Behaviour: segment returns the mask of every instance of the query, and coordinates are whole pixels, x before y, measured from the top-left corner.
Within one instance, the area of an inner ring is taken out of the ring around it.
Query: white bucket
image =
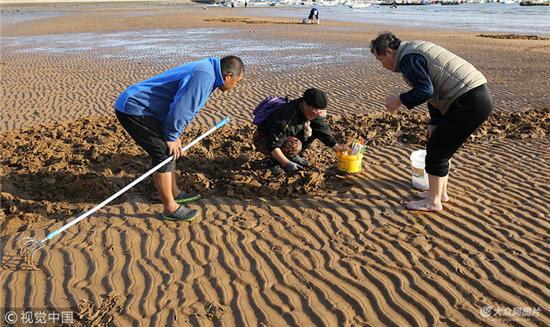
[[[424,190],[429,190],[429,183],[428,176],[425,170],[425,162],[426,150],[416,150],[411,153],[410,158],[411,164],[411,168],[412,186],[417,189]]]

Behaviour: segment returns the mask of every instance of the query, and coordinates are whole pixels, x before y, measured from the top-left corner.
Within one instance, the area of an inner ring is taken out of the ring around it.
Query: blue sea
[[[321,21],[326,19],[342,21],[370,23],[391,26],[434,29],[446,29],[470,31],[544,35],[550,35],[550,6],[541,6],[523,7],[518,4],[486,3],[482,4],[471,4],[449,5],[398,6],[397,10],[386,6],[373,5],[365,9],[353,9],[343,6],[324,7],[318,5]],[[308,15],[311,6],[287,7],[259,7],[249,6],[246,11],[238,10],[234,14],[255,16],[284,17],[295,18],[300,21]],[[22,12],[0,13],[0,20],[5,24],[21,22],[52,17],[65,14],[61,11],[20,10]]]
[[[280,71],[316,64],[358,60],[370,51],[367,47],[343,48],[337,46],[320,45],[315,42],[277,41],[250,39],[231,28],[209,28],[192,29],[155,29],[98,33],[68,33],[52,35],[37,35],[10,37],[0,36],[1,53],[46,53],[52,55],[80,55],[98,58],[142,61],[147,60],[169,64],[181,63],[183,54],[186,60],[193,60],[204,57],[232,53],[238,54],[249,63],[265,62],[267,57],[274,60],[268,64],[271,70]],[[372,6],[363,11],[344,7],[319,7],[321,21],[325,19],[382,24],[387,24],[389,29],[393,26],[411,27],[435,29],[444,28],[478,31],[546,35],[550,35],[550,7],[524,7],[496,3],[472,5],[468,4],[448,6],[435,5],[419,6],[401,6],[397,9],[392,9],[387,6]],[[309,12],[309,7],[250,7],[245,10],[233,11],[227,7],[228,15],[265,16],[289,17],[301,21]],[[63,11],[55,11],[26,10],[19,12],[4,12],[1,16],[2,24],[21,23],[67,14]],[[226,33],[227,38],[218,38]]]
[[[371,23],[393,26],[434,29],[448,29],[470,31],[527,34],[550,35],[550,6],[541,6],[523,7],[518,4],[486,3],[482,4],[471,4],[449,5],[399,6],[396,10],[386,6],[373,5],[364,9],[353,9],[343,6],[325,7],[319,6],[321,23],[324,19],[343,21]],[[247,9],[251,15],[290,17],[300,19],[307,17],[311,5],[301,7],[291,7],[251,8]]]

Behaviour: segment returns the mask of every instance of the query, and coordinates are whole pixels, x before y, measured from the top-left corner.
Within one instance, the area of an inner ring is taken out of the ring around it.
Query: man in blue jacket
[[[242,78],[244,73],[244,65],[241,59],[235,56],[227,56],[221,59],[217,58],[209,58],[179,66],[128,87],[117,99],[115,103],[116,115],[120,123],[132,138],[149,154],[153,167],[160,163],[172,155],[177,159],[181,156],[181,150],[182,146],[180,138],[185,128],[196,116],[214,90],[219,89],[223,92],[234,88]],[[162,167],[153,174],[154,183],[164,207],[162,219],[190,221],[197,215],[197,211],[188,208],[183,204],[199,199],[200,195],[181,192],[176,184],[175,165],[175,160]]]

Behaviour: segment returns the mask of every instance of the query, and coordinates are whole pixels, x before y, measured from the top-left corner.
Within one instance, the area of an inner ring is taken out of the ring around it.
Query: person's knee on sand
[[[268,139],[260,133],[256,132],[254,138],[254,144],[257,151],[265,155],[267,159],[267,167],[276,175],[277,175],[283,172],[283,169],[278,161],[274,158],[269,150],[267,145]],[[302,142],[298,138],[294,137],[288,137],[287,139],[280,148],[281,151],[284,156],[291,159],[299,155],[302,151]]]
[[[281,147],[281,150],[283,153],[287,158],[291,158],[299,155],[302,151],[302,144],[301,140],[296,137],[288,137]]]

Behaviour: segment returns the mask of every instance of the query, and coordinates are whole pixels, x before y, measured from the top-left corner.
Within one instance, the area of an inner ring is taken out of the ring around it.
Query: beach
[[[547,34],[536,38],[516,36],[501,37],[501,32],[430,28],[410,28],[324,18],[320,25],[305,25],[291,13],[273,16],[267,8],[237,9],[178,5],[107,5],[26,7],[1,13],[0,135],[0,286],[1,327],[6,312],[70,312],[75,326],[460,326],[550,326],[550,235],[549,208],[550,45]],[[181,64],[211,56],[218,57],[230,54],[241,56],[247,68],[243,81],[233,90],[223,93],[216,91],[185,132],[184,145],[228,115],[232,122],[190,149],[177,163],[180,188],[201,193],[202,199],[189,205],[201,213],[191,224],[157,219],[163,207],[156,198],[150,178],[46,244],[31,267],[20,255],[20,236],[41,239],[80,213],[90,209],[148,170],[148,157],[125,132],[114,116],[113,102],[127,86]],[[425,147],[424,130],[429,117],[425,105],[410,111],[402,107],[396,117],[383,112],[386,96],[408,90],[400,75],[385,70],[370,52],[369,43],[378,33],[389,29],[405,40],[427,40],[438,44],[468,60],[486,76],[493,98],[495,113],[453,158],[449,186],[451,201],[438,213],[409,212],[403,205],[412,198],[410,152]],[[298,97],[309,87],[319,87],[329,94],[328,118],[338,140],[344,142],[359,136],[369,140],[360,175],[338,175],[333,151],[319,143],[304,155],[316,168],[286,177],[271,176],[260,164],[262,156],[253,149],[252,109],[267,95]]]

